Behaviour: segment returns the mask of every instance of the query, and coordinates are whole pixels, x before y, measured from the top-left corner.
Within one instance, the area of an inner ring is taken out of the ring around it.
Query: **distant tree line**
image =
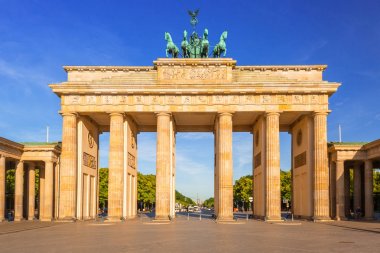
[[[155,203],[156,187],[156,176],[152,174],[145,175],[141,173],[138,173],[137,180],[137,194],[138,208],[141,209],[150,210],[154,207]],[[108,192],[108,168],[100,168],[99,171],[99,205],[101,208],[107,206]],[[195,202],[191,198],[187,197],[180,193],[181,192],[176,191],[176,203],[180,203],[183,206],[195,205]]]

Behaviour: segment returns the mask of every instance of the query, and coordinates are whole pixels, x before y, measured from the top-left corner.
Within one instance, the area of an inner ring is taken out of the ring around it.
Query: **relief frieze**
[[[197,105],[261,105],[259,104],[268,105],[289,105],[293,104],[296,105],[301,104],[320,105],[324,105],[324,95],[279,95],[273,94],[251,95],[210,95],[202,94],[200,95],[86,95],[82,96],[78,95],[71,95],[65,96],[64,103],[66,105],[128,105]]]
[[[135,156],[134,156],[130,153],[128,151],[128,166],[129,166],[134,169],[136,169],[136,160]]]
[[[227,69],[225,68],[210,68],[212,67],[206,68],[202,67],[182,68],[175,68],[172,67],[168,68],[162,68],[161,72],[162,74],[161,79],[168,80],[222,80],[227,79]]]
[[[296,168],[306,165],[307,160],[306,159],[306,151],[298,155],[294,158],[294,167]]]
[[[95,169],[97,168],[96,158],[93,156],[85,152],[83,152],[83,165],[90,168]]]

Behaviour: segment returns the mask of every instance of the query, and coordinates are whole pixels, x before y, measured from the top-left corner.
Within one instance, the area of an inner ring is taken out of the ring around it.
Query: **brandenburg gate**
[[[63,118],[62,152],[60,160],[58,219],[84,219],[96,213],[97,202],[99,147],[99,133],[110,131],[108,216],[111,221],[135,217],[137,208],[137,133],[157,131],[156,170],[156,220],[166,220],[175,216],[176,132],[213,132],[215,139],[214,195],[215,199],[215,213],[219,221],[233,220],[233,181],[232,132],[251,132],[253,138],[254,216],[269,220],[280,220],[280,131],[289,132],[292,137],[293,212],[296,216],[319,220],[330,220],[329,178],[327,132],[327,116],[329,112],[329,98],[341,84],[323,80],[322,75],[326,65],[278,66],[237,66],[236,61],[230,58],[159,58],[150,66],[64,66],[68,76],[67,82],[49,85],[61,99],[61,114]]]

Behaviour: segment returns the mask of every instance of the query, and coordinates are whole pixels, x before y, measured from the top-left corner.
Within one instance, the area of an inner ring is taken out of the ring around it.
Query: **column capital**
[[[172,115],[172,113],[170,112],[156,112],[155,111],[156,117],[161,116],[166,116],[171,117]]]
[[[266,111],[265,113],[265,117],[266,117],[270,116],[275,115],[279,116],[281,113],[281,111]]]
[[[78,117],[78,113],[74,112],[58,112],[62,115],[60,116],[73,116]]]
[[[232,116],[233,114],[233,112],[217,112],[217,114],[219,117],[222,116]]]
[[[332,110],[328,110],[326,111],[315,111],[311,114],[314,116],[327,116],[331,111]]]
[[[108,112],[109,116],[120,116],[124,117],[125,115],[125,113],[123,112]]]

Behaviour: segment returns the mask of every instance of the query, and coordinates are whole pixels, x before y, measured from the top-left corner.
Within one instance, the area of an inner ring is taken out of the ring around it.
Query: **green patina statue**
[[[173,58],[177,58],[178,56],[179,50],[177,46],[173,43],[170,33],[166,32],[165,33],[165,40],[167,41],[166,52],[166,57],[169,57],[169,54],[171,54]]]
[[[223,53],[223,56],[226,56],[227,49],[226,46],[226,42],[225,42],[227,38],[227,31],[224,31],[220,37],[220,41],[219,42],[214,48],[213,53],[213,57],[220,58]]]
[[[190,22],[193,28],[190,38],[190,42],[188,42],[187,33],[184,29],[183,38],[181,43],[182,57],[185,58],[209,58],[209,48],[208,33],[208,29],[205,29],[202,37],[198,36],[198,34],[195,30],[198,21],[197,17],[199,10],[194,11],[187,11],[191,17]],[[213,57],[219,58],[222,56],[226,56],[227,48],[226,49],[227,30],[221,34],[219,43],[214,47],[213,52]],[[165,38],[167,42],[166,55],[168,58],[170,53],[173,58],[177,58],[179,53],[177,46],[173,42],[171,36],[168,32],[165,32]]]
[[[204,32],[201,44],[201,58],[208,58],[209,48],[208,33],[208,29],[205,29]]]
[[[187,40],[187,32],[188,31],[184,30],[184,35],[182,43],[181,42],[182,56],[185,58],[190,58],[190,48],[189,44]]]

